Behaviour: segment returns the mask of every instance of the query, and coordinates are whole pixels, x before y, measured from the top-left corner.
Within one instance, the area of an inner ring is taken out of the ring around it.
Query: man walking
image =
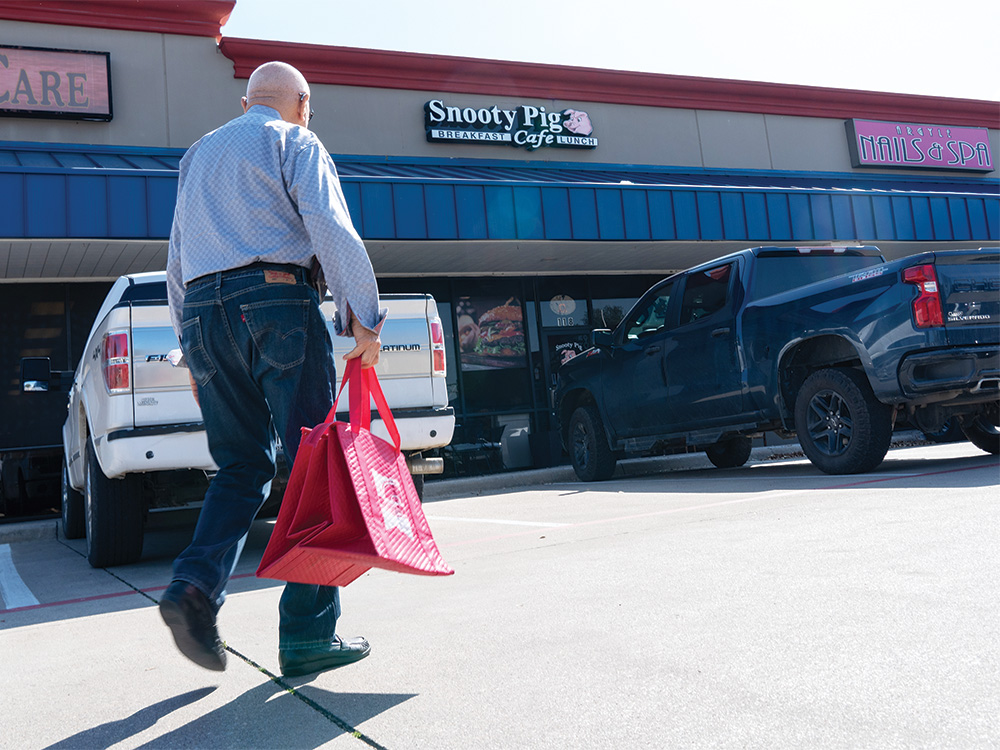
[[[276,432],[291,466],[299,444],[301,428],[321,424],[332,405],[336,378],[330,340],[319,307],[325,279],[337,307],[335,333],[354,337],[356,346],[344,359],[359,357],[366,368],[379,362],[381,319],[375,278],[365,248],[352,225],[333,161],[318,138],[306,128],[312,117],[309,85],[298,69],[272,61],[254,70],[242,101],[244,114],[201,138],[183,157],[167,262],[168,294],[171,316],[203,415],[211,454],[219,470],[210,483],[191,544],[174,562],[173,579],[160,601],[160,612],[182,653],[201,667],[223,671],[227,658],[216,627],[216,617],[248,531],[275,474]],[[369,655],[369,644],[362,638],[344,640],[335,634],[340,605],[338,588],[288,583],[279,602],[279,662],[283,675],[305,674],[348,664]]]

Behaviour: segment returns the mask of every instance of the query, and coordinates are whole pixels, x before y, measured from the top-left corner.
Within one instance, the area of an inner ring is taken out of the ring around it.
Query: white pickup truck
[[[164,272],[124,275],[114,284],[97,315],[69,390],[68,415],[63,428],[62,523],[66,538],[87,537],[88,561],[96,568],[135,562],[141,555],[145,520],[149,509],[184,506],[201,500],[209,477],[217,468],[210,456],[200,410],[191,394],[187,369],[173,367],[166,355],[179,346],[169,320]],[[442,459],[421,457],[421,452],[449,444],[454,430],[454,411],[448,404],[443,330],[434,299],[427,295],[384,295],[380,301],[389,313],[381,333],[383,354],[376,370],[401,435],[402,446],[419,491],[425,474],[443,471]],[[353,340],[332,335],[336,362],[353,346]],[[373,433],[387,436],[380,420],[372,419]],[[328,301],[322,306],[327,321],[333,318],[334,306]]]

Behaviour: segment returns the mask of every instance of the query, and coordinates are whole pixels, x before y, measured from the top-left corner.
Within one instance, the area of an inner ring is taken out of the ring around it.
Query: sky
[[[996,54],[1000,28],[1000,0],[959,0],[955,2],[903,0],[633,0],[384,0],[239,0],[222,32],[224,36],[622,70],[1000,101],[1000,62]]]

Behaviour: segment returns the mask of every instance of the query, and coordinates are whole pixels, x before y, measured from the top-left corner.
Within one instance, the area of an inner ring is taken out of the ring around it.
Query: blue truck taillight
[[[905,283],[914,285],[919,289],[919,294],[913,301],[912,306],[914,320],[917,328],[928,328],[943,325],[943,314],[939,287],[934,264],[925,264],[904,269],[902,273],[902,278]]]

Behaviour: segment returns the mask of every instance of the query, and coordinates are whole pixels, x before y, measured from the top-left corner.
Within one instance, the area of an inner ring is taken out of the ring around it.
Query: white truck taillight
[[[102,364],[105,384],[109,394],[130,393],[130,373],[129,336],[127,331],[112,331],[105,335],[102,348],[103,356]]]
[[[904,269],[902,273],[902,278],[905,283],[917,286],[919,293],[912,303],[913,314],[916,327],[921,328],[926,328],[943,325],[943,316],[941,298],[934,264],[925,264]]]
[[[432,376],[443,377],[446,375],[446,363],[443,326],[439,317],[432,317],[430,320],[431,342],[432,366]]]

